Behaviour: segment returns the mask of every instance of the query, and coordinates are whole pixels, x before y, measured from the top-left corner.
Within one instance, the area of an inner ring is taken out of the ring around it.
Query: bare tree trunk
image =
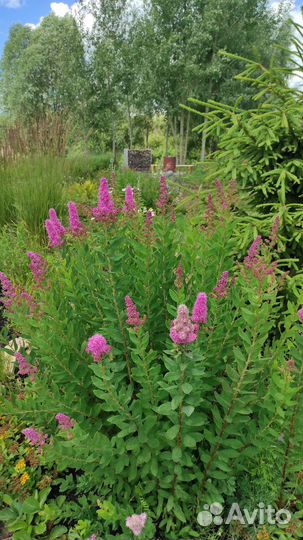
[[[148,148],[149,142],[149,127],[147,124],[146,131],[146,136],[145,147]]]
[[[186,130],[184,146],[184,162],[185,164],[187,157],[188,143],[190,124],[190,111],[187,112]]]
[[[184,164],[184,158],[183,154],[184,148],[184,112],[182,109],[180,117],[180,139],[179,143],[180,149],[179,154],[180,152],[180,163],[181,165]]]
[[[178,147],[177,130],[177,120],[175,116],[172,122],[171,120],[171,125],[174,139],[175,153],[176,160],[177,164],[179,164],[178,153]]]
[[[128,119],[128,123],[129,141],[130,149],[132,149],[133,143],[132,123],[131,116],[129,98],[127,95],[127,107]]]
[[[116,161],[116,130],[115,121],[113,121],[112,128],[112,145],[113,163],[113,167],[115,167]]]
[[[167,158],[168,154],[168,149],[169,133],[169,118],[167,115],[166,135],[165,140],[165,155]]]
[[[206,137],[205,130],[207,126],[207,123],[208,121],[206,117],[204,117],[203,128],[202,136],[201,155],[201,160],[202,162],[205,160],[206,156]],[[207,105],[205,111],[207,113],[209,112],[209,108]]]

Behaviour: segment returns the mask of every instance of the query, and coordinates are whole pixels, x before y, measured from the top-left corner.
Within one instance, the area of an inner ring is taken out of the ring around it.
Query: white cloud
[[[70,8],[69,8],[68,4],[61,2],[51,2],[50,6],[51,10],[55,15],[59,17],[63,17],[67,14],[71,12]]]
[[[55,15],[59,17],[63,17],[68,14],[72,14],[75,19],[78,23],[80,20],[80,10],[81,12],[81,18],[83,25],[84,29],[90,31],[92,28],[94,23],[94,19],[93,15],[88,11],[90,10],[85,11],[85,2],[82,11],[79,2],[74,2],[70,8],[67,3],[61,2],[52,2],[50,5],[52,11]],[[86,4],[88,7],[89,0],[87,0]]]
[[[93,15],[89,11],[89,4],[90,0],[86,0],[84,4],[82,10],[79,2],[75,2],[71,7],[70,10],[72,14],[77,22],[82,22],[84,30],[89,31],[91,31],[93,27],[94,23],[95,20]]]
[[[23,0],[0,0],[0,7],[12,8],[14,9],[19,8],[22,6],[23,2]]]
[[[33,30],[34,30],[39,27],[41,23],[44,18],[43,15],[41,18],[40,16],[39,22],[37,24],[31,23],[27,23],[24,25],[32,29]]]

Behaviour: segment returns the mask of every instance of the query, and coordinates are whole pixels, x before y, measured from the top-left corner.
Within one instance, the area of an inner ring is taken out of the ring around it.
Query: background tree
[[[72,16],[60,18],[52,14],[43,20],[40,26],[33,30],[19,25],[13,28],[5,48],[2,62],[3,86],[3,102],[13,116],[29,118],[41,115],[48,112],[71,111],[75,114],[83,113],[83,107],[85,107],[85,67],[83,42],[77,24]]]

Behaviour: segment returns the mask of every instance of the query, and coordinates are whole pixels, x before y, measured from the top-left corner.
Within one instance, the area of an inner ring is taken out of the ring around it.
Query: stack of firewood
[[[152,157],[151,150],[147,149],[141,150],[135,150],[125,149],[125,166],[130,169],[141,172],[149,172],[151,167],[152,161]]]

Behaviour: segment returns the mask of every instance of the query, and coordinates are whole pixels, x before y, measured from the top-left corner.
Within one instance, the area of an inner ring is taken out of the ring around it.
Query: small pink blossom
[[[48,265],[46,260],[40,255],[36,253],[30,252],[27,253],[27,254],[31,261],[29,266],[32,272],[35,281],[38,287],[42,287],[44,280],[45,282]]]
[[[302,308],[298,311],[298,315],[301,322],[303,323],[303,308]]]
[[[112,347],[108,345],[106,339],[100,334],[96,334],[90,338],[87,345],[86,352],[92,355],[94,360],[94,362],[99,363],[103,361],[105,355],[106,355],[111,351]]]
[[[47,434],[43,434],[39,432],[34,428],[30,428],[23,429],[22,432],[27,440],[29,441],[32,446],[37,446],[40,452],[41,452],[43,446],[44,446],[48,436]]]
[[[202,292],[198,294],[197,299],[193,308],[192,321],[199,324],[207,324],[208,316],[208,310],[207,306],[208,300],[206,293]]]
[[[146,318],[147,317],[140,318],[140,314],[137,310],[136,305],[133,301],[130,296],[127,295],[125,298],[125,303],[127,310],[128,319],[126,321],[127,324],[134,327],[136,331],[138,331],[140,326],[144,325]]]
[[[287,368],[287,370],[290,372],[297,372],[298,370],[296,366],[295,360],[294,359],[290,359],[286,362]]]
[[[227,271],[223,272],[215,288],[214,289],[215,295],[216,297],[225,298],[228,293],[228,285],[229,273],[230,272]]]
[[[55,417],[58,423],[62,430],[69,430],[73,428],[75,424],[75,423],[74,419],[73,419],[67,415],[63,414],[64,413],[60,413],[55,416]]]
[[[77,206],[75,202],[69,202],[68,205],[69,217],[70,231],[72,235],[77,236],[81,236],[85,234],[86,233],[86,229],[85,227],[80,220]]]
[[[147,513],[143,513],[138,515],[134,514],[126,518],[126,526],[132,531],[135,536],[139,536],[143,530],[146,524],[147,520]]]
[[[129,184],[126,188],[125,195],[125,199],[124,212],[127,214],[134,214],[136,211],[136,205],[134,197],[133,189]]]
[[[25,302],[25,303],[27,306],[31,315],[35,313],[38,307],[38,306],[33,296],[26,291],[24,289],[20,294],[18,298],[18,302],[20,306],[20,303]]]
[[[176,319],[172,322],[170,332],[170,336],[173,342],[184,345],[189,344],[193,342],[197,339],[199,328],[199,324],[193,324],[190,319],[189,315],[189,311],[186,305],[180,305],[178,308],[178,314]]]
[[[31,381],[33,382],[35,380],[35,376],[37,372],[37,367],[32,366],[24,356],[19,352],[18,351],[15,355],[16,361],[18,363],[19,371],[19,375],[24,375],[29,376]]]

